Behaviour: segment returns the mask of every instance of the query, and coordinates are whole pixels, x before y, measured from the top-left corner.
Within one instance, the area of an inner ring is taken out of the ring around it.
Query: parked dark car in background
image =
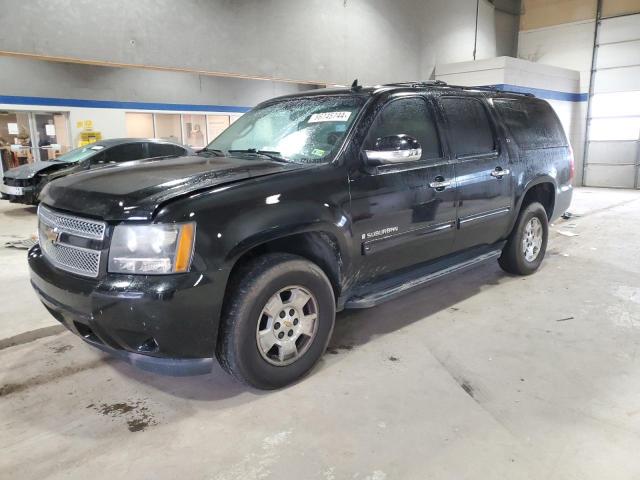
[[[39,214],[39,243],[28,252],[32,284],[44,304],[61,323],[89,343],[140,366],[172,373],[203,373],[210,370],[214,354],[225,369],[244,382],[265,389],[282,387],[304,376],[321,358],[332,333],[336,310],[372,307],[448,275],[495,259],[506,272],[521,275],[534,274],[545,256],[549,223],[566,211],[572,198],[573,154],[560,122],[548,102],[523,94],[449,86],[439,83],[409,83],[366,88],[318,90],[267,101],[241,117],[197,155],[83,173],[51,183],[43,191]]]
[[[66,153],[55,160],[37,162],[16,167],[4,173],[3,182],[0,186],[0,191],[3,199],[13,202],[28,204],[37,204],[41,189],[52,180],[74,173],[111,164],[137,160],[169,156],[176,156],[189,155],[193,153],[189,147],[158,139],[121,138],[105,140],[78,148]]]

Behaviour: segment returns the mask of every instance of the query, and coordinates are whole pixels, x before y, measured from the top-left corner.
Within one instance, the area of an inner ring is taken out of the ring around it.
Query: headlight
[[[116,225],[114,232],[109,253],[108,270],[114,273],[145,274],[162,274],[188,272],[191,263],[194,245],[195,233],[195,223],[178,224],[134,225]]]

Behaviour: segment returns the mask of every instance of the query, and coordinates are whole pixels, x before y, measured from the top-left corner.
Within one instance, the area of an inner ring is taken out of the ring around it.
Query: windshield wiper
[[[277,161],[283,163],[292,163],[287,160],[281,156],[280,152],[267,150],[260,150],[253,148],[247,149],[235,149],[229,150],[229,153],[246,153],[264,156],[269,158],[272,160]]]
[[[218,156],[224,156],[224,152],[221,150],[217,149],[213,149],[206,147],[196,152],[197,154],[206,153],[212,153]]]

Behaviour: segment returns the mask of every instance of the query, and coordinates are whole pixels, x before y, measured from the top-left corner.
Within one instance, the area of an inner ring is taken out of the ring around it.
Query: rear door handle
[[[444,190],[451,185],[451,181],[446,181],[443,176],[439,176],[435,177],[434,181],[429,183],[429,186],[437,191],[442,191]]]
[[[501,167],[497,167],[489,174],[492,176],[499,179],[506,175],[510,175],[510,170],[508,169],[502,169]]]

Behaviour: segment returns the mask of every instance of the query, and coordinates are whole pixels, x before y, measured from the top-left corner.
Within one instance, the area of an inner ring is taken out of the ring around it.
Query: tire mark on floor
[[[42,338],[59,334],[67,330],[63,325],[52,325],[54,326],[44,327],[26,332],[4,339],[0,339],[0,350],[34,341]]]
[[[56,371],[46,374],[35,376],[22,383],[7,383],[0,386],[0,397],[4,397],[13,394],[25,391],[26,390],[62,379],[84,371],[93,369],[110,363],[116,360],[112,358],[100,358],[85,364],[68,366]]]

